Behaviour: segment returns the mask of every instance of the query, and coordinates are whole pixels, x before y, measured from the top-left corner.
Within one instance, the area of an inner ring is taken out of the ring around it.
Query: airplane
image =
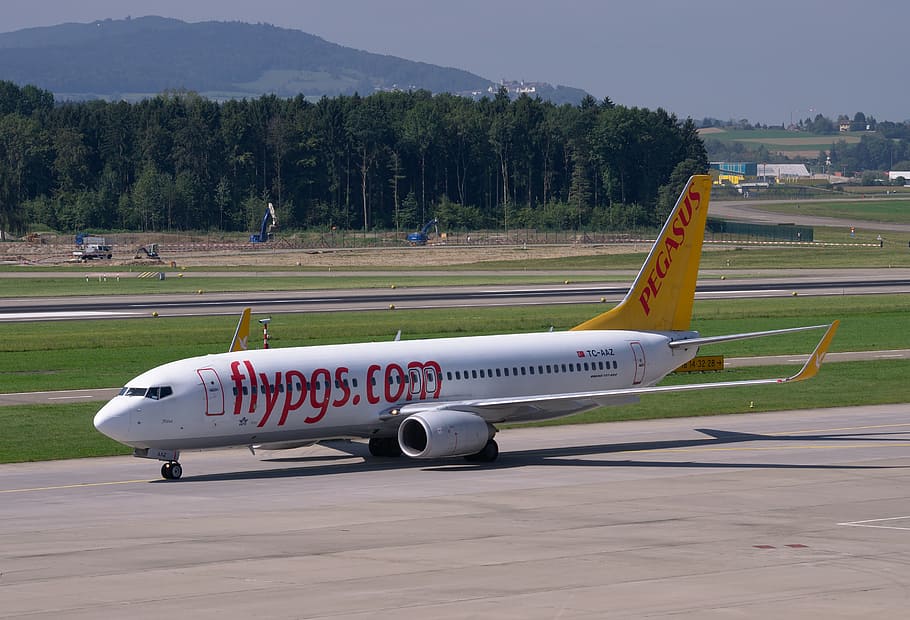
[[[371,456],[406,456],[418,459],[462,458],[489,463],[499,456],[495,425],[559,418],[602,406],[634,403],[644,394],[796,382],[815,376],[840,323],[707,337],[689,329],[711,189],[711,176],[697,175],[689,179],[626,296],[618,305],[568,330],[527,333],[247,350],[237,344],[249,338],[249,309],[245,309],[229,352],[182,359],[156,367],[132,379],[94,416],[94,426],[105,435],[133,448],[135,456],[163,461],[161,475],[172,481],[182,477],[181,451],[234,447],[286,449],[337,439],[367,439]],[[702,345],[823,328],[827,330],[801,371],[790,377],[678,385],[656,385],[668,374],[694,357]]]

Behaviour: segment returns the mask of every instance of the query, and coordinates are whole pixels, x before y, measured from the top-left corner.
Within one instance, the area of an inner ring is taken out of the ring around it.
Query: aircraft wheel
[[[396,437],[374,437],[369,440],[369,450],[371,455],[377,457],[399,457],[402,453]]]
[[[402,456],[402,450],[400,445],[396,437],[392,437],[387,439],[388,444],[387,447],[387,452],[386,456],[394,458]]]
[[[182,466],[177,462],[167,462],[162,465],[161,474],[164,479],[173,480],[181,479],[182,473]]]

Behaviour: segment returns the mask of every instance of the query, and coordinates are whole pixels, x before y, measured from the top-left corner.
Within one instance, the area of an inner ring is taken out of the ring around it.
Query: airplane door
[[[423,384],[423,377],[420,369],[414,368],[410,368],[408,372],[409,389],[408,400],[420,397]]]
[[[206,412],[207,416],[224,415],[224,399],[221,381],[215,370],[211,368],[197,369],[197,373],[202,381],[203,388],[205,392]]]
[[[635,361],[635,372],[633,381],[633,385],[637,385],[641,383],[645,377],[646,363],[644,351],[642,345],[638,341],[629,343],[631,347]]]

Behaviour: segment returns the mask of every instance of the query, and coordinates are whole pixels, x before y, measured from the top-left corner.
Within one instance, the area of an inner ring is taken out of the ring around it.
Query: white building
[[[811,176],[805,164],[757,164],[757,177],[760,179],[775,179],[780,182],[794,181],[800,179],[809,179]]]

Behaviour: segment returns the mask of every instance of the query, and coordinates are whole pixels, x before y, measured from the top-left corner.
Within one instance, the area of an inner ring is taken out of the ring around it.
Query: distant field
[[[791,156],[796,155],[810,157],[815,157],[820,150],[829,150],[832,144],[842,140],[848,143],[858,143],[864,133],[859,132],[850,132],[825,135],[779,130],[727,130],[710,127],[711,131],[699,131],[703,138],[725,142],[739,142],[755,147],[763,144],[770,152],[780,152]]]
[[[797,215],[807,215],[839,218],[847,221],[851,219],[895,223],[910,223],[910,200],[894,200],[845,202],[841,200],[829,202],[795,202],[788,204],[760,204],[755,206],[764,211]]]

